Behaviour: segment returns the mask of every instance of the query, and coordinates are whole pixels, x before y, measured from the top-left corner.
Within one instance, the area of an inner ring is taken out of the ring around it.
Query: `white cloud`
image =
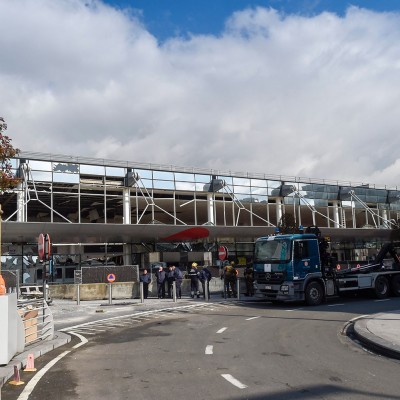
[[[327,13],[311,17],[282,15],[271,9],[260,8],[237,11],[227,22],[225,32],[219,36],[193,36],[188,39],[173,38],[161,46],[134,15],[115,10],[97,1],[63,0],[2,0],[0,4],[0,15],[5,16],[0,27],[0,114],[6,119],[14,145],[24,150],[206,168],[396,185],[400,182],[399,158],[400,70],[400,14],[375,12],[351,7],[343,18]]]

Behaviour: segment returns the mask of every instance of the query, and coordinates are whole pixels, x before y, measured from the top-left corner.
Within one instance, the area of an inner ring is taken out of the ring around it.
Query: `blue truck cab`
[[[283,234],[281,235],[262,237],[256,240],[254,250],[254,267],[256,296],[275,302],[282,301],[305,301],[310,305],[317,305],[323,301],[325,294],[324,268],[321,264],[319,242],[316,234]]]

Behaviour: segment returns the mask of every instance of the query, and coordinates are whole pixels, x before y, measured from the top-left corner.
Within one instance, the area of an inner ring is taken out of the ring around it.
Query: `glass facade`
[[[283,215],[288,215],[299,225],[332,229],[331,236],[342,230],[368,228],[377,230],[393,228],[400,218],[400,191],[395,188],[376,187],[363,184],[332,182],[318,182],[305,179],[257,174],[239,174],[169,166],[165,167],[116,161],[109,161],[32,153],[24,153],[12,161],[15,174],[22,179],[16,188],[1,195],[3,220],[18,223],[45,223],[127,225],[194,226],[251,228],[264,227],[269,228],[278,226]],[[211,249],[214,243],[226,243],[237,257],[251,258],[251,244],[258,235],[247,230],[243,237],[231,239],[228,232],[214,236],[207,245]],[[129,244],[141,243],[140,232]]]

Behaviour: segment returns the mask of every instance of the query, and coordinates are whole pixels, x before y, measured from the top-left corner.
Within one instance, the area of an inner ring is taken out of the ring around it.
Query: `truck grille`
[[[285,278],[284,273],[264,272],[260,273],[256,273],[256,279],[257,283],[262,284],[281,284],[284,280]]]

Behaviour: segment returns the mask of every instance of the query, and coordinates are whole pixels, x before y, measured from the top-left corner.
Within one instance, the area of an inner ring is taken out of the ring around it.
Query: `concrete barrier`
[[[82,301],[87,300],[107,300],[109,297],[109,283],[98,283],[96,284],[80,284],[80,298]],[[139,282],[120,282],[116,283],[112,283],[112,299],[123,299],[140,298],[139,286]],[[77,300],[77,285],[73,284],[51,284],[49,289],[50,291],[50,296],[54,299],[66,299]],[[218,278],[213,278],[210,282],[210,294],[212,295],[221,294],[223,290],[223,281]],[[190,295],[190,279],[184,279],[182,283],[182,295]],[[157,286],[154,280],[149,286],[149,297],[157,297]],[[199,289],[201,293],[202,288],[201,283],[199,283]]]

